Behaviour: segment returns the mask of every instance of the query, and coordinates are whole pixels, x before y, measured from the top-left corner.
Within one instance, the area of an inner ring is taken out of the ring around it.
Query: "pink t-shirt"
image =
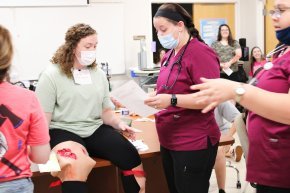
[[[266,60],[265,60],[258,62],[259,61],[254,62],[253,66],[253,70],[254,71],[250,70],[249,75],[250,76],[252,77],[256,71],[257,70],[261,67],[263,67],[266,62]]]
[[[27,145],[34,146],[46,144],[49,142],[49,138],[48,127],[45,116],[35,95],[33,92],[10,84],[6,82],[0,83],[0,161],[0,182],[9,181],[15,179],[26,177],[30,177],[32,174],[30,170],[30,164],[29,162]]]
[[[254,182],[263,185],[284,188],[290,188],[290,125],[284,124],[269,120],[250,111],[248,121],[249,149],[247,164],[247,181]],[[257,77],[258,78],[257,87],[261,88],[268,91],[276,93],[283,93],[287,94],[289,92],[290,84],[290,51],[280,58],[276,59],[274,62],[274,66],[269,70],[262,71]]]
[[[181,151],[199,150],[207,148],[207,139],[209,138],[213,145],[219,141],[220,136],[220,132],[214,117],[214,113],[213,111],[203,114],[200,109],[188,109],[170,106],[165,110],[161,111],[155,115],[157,131],[161,145],[167,149]],[[184,47],[178,52],[176,56],[172,55],[168,64],[168,66],[161,66],[160,73],[157,82],[157,94],[165,93],[172,94],[184,94],[193,93],[194,91],[190,89],[190,86],[196,84],[201,83],[200,77],[213,78],[219,78],[220,71],[218,58],[215,53],[211,48],[194,38],[190,42],[182,58],[181,63],[180,73],[178,73],[178,65],[174,65],[172,69],[172,64],[177,61]],[[162,65],[169,56],[170,50],[163,58]],[[167,86],[172,87],[171,89],[165,89],[164,84],[165,86],[168,79]]]

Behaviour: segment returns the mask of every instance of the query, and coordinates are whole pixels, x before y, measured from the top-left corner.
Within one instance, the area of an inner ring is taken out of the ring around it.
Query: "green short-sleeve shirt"
[[[109,88],[107,79],[105,73],[99,68],[89,69],[92,81],[92,84],[84,85],[80,85],[75,83],[73,78],[69,78],[62,73],[58,65],[50,65],[41,75],[36,89],[36,93],[45,112],[48,113],[52,113],[52,117],[50,125],[50,129],[63,129],[74,133],[82,137],[87,137],[93,134],[95,130],[99,128],[103,123],[101,118],[102,110],[106,108],[114,108],[109,96]]]
[[[217,41],[213,42],[211,46],[215,51],[218,54],[220,62],[223,63],[230,61],[235,55],[235,51],[240,48],[241,48],[238,41],[234,40],[233,46],[228,45],[224,45],[219,41]],[[238,64],[237,62],[233,64],[232,64],[230,68],[235,72],[238,71]]]

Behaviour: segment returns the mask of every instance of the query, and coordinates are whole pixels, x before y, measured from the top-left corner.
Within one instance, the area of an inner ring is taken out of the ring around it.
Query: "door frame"
[[[240,37],[240,27],[238,24],[240,20],[240,1],[242,0],[172,0],[150,0],[150,4],[155,3],[173,3],[171,2],[180,3],[193,3],[191,4],[198,3],[234,3],[235,5],[235,35],[236,37]],[[150,31],[152,31],[152,26],[149,28],[151,28]],[[150,11],[150,15],[152,15],[151,10]],[[152,42],[152,38],[151,36],[151,40]]]

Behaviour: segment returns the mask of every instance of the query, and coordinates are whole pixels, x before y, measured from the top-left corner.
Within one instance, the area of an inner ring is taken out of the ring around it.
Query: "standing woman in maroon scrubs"
[[[201,83],[200,77],[215,78],[219,78],[219,65],[218,58],[214,51],[204,43],[194,25],[191,17],[180,5],[172,3],[167,3],[160,6],[153,19],[154,26],[156,30],[159,40],[163,47],[170,50],[162,59],[160,73],[157,82],[157,92],[153,94],[149,98],[145,100],[145,104],[162,110],[155,115],[158,134],[161,146],[161,153],[163,161],[163,166],[167,181],[170,193],[208,193],[209,181],[215,161],[220,132],[215,120],[213,110],[205,114],[201,113],[201,109],[205,107],[204,105],[192,104],[193,99],[188,96],[194,92],[190,89],[190,85]]]
[[[274,9],[269,11],[273,21],[277,39],[287,47],[282,56],[274,60],[273,63],[265,63],[263,71],[258,74],[256,81],[252,81],[255,86],[247,84],[243,84],[227,80],[219,79],[201,79],[204,83],[192,86],[192,89],[201,91],[193,95],[199,99],[200,104],[208,104],[203,112],[210,110],[223,101],[234,99],[243,106],[251,111],[248,117],[249,150],[247,164],[247,181],[257,183],[257,193],[290,193],[290,53],[289,49],[290,43],[290,0],[275,0],[275,4]],[[270,52],[273,54],[278,50]]]

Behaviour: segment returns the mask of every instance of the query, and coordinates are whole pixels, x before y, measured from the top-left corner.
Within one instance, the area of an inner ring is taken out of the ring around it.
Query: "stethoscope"
[[[259,79],[262,76],[265,71],[269,70],[273,67],[273,63],[271,62],[271,58],[275,53],[279,52],[284,49],[285,49],[285,44],[283,44],[277,47],[273,50],[269,52],[266,56],[266,62],[263,67],[264,71],[260,74]],[[258,78],[256,77],[253,78],[247,83],[251,85],[256,85],[258,81]]]
[[[186,49],[187,49],[188,46],[191,38],[191,35],[190,35],[188,40],[185,46],[185,47],[182,52],[178,58],[172,65],[170,69],[170,71],[167,77],[165,85],[162,85],[162,86],[165,90],[169,90],[173,88],[173,87],[176,83],[178,78],[181,71],[181,62]],[[178,67],[178,72],[176,77],[174,81],[170,86],[168,85],[169,77],[171,76],[172,70],[173,70],[175,65],[179,66]],[[174,49],[172,49],[168,57],[164,63],[163,62],[163,66],[167,67],[169,63],[171,57],[174,51]]]

